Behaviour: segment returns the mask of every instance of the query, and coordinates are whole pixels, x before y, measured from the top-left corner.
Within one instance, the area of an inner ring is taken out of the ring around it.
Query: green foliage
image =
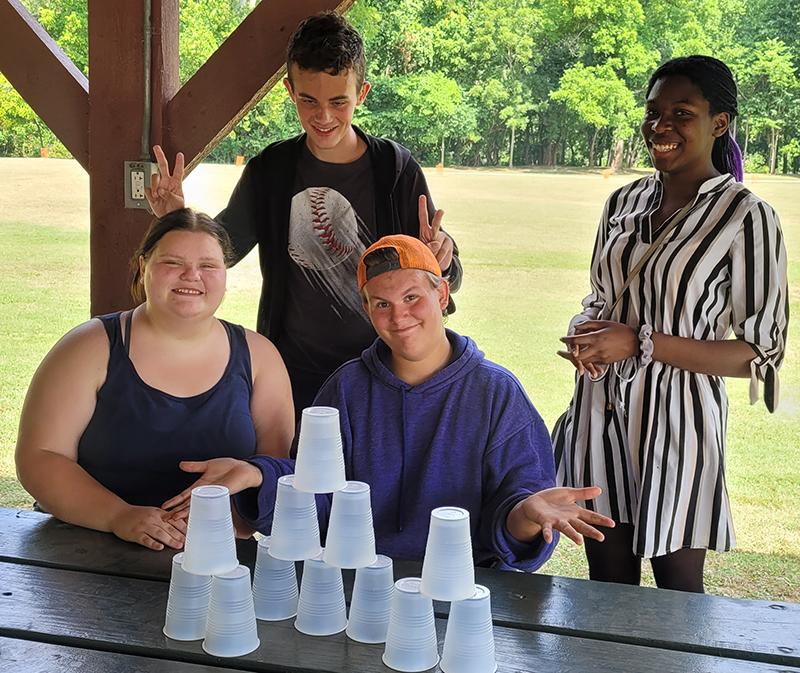
[[[492,166],[507,162],[519,165],[605,165],[623,140],[623,165],[634,166],[647,159],[637,135],[644,89],[650,73],[660,63],[672,57],[696,53],[713,54],[728,62],[740,82],[740,115],[736,122],[737,136],[746,153],[758,153],[772,172],[796,172],[800,167],[796,146],[800,139],[800,4],[781,0],[447,0],[357,0],[348,16],[364,38],[367,57],[367,77],[373,88],[355,120],[367,130],[404,142],[421,161]],[[245,17],[253,3],[241,0],[181,0],[180,77],[185,82]],[[293,108],[280,85],[255,106],[209,156],[212,161],[231,162],[238,153],[250,157],[267,144],[300,131]],[[0,153],[31,155],[43,144],[56,153],[64,149],[4,81],[0,79]],[[23,0],[80,69],[88,71],[86,0]],[[754,157],[747,165],[760,165]]]
[[[766,173],[769,171],[769,167],[765,160],[764,156],[758,152],[748,152],[745,157],[744,164],[745,171],[749,173]]]

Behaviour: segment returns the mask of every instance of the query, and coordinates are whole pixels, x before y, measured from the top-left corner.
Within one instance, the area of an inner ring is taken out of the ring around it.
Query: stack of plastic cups
[[[269,554],[270,537],[264,537],[259,539],[252,591],[254,600],[256,619],[275,621],[288,619],[297,615],[298,593],[298,587],[294,562],[276,559]]]
[[[328,564],[341,568],[355,569],[369,566],[376,561],[374,530],[372,516],[369,484],[357,481],[349,481],[343,489],[334,493],[323,560]]]
[[[313,493],[303,492],[294,487],[295,475],[286,475],[278,479],[271,535],[269,545],[269,554],[274,558],[287,561],[303,560],[317,556],[321,551],[315,498]]]
[[[469,516],[468,511],[457,507],[442,507],[434,509],[431,513],[430,525],[422,571],[421,593],[435,600],[452,602],[471,598],[475,592],[475,582]]]
[[[225,486],[209,485],[192,489],[189,515],[182,566],[185,571],[199,575],[214,575],[227,573],[239,566],[236,554],[235,539],[231,513],[229,491]]]
[[[202,645],[203,649],[209,654],[222,657],[233,657],[242,656],[255,650],[259,645],[253,597],[250,581],[250,573],[247,567],[239,565],[233,571],[213,576],[211,596],[209,605],[205,639]]]
[[[183,551],[173,557],[165,624],[163,631],[165,635],[174,640],[188,641],[202,639],[205,633],[208,605],[211,592],[212,580],[210,576],[197,575],[186,572],[182,567]]]
[[[406,578],[397,581],[394,586],[385,650],[382,659],[385,665],[395,670],[409,673],[427,670],[436,665],[439,659],[432,600],[420,593],[420,578]]]
[[[375,563],[356,570],[346,633],[350,639],[363,643],[382,643],[386,641],[394,584],[392,559],[379,554]]]
[[[300,632],[314,636],[327,636],[343,631],[347,625],[346,607],[341,570],[324,562],[321,553],[317,558],[305,560],[301,584],[295,627]]]
[[[490,591],[482,585],[476,585],[474,594],[471,598],[451,603],[441,663],[441,668],[444,673],[495,673],[497,667],[496,663],[490,597]]]
[[[346,487],[344,461],[338,409],[330,407],[310,407],[303,410],[296,458],[294,487],[298,490],[310,493],[331,493]]]

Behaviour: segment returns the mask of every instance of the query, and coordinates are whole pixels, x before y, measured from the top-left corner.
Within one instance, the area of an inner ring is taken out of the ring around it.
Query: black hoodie
[[[296,169],[306,138],[305,133],[293,138],[271,144],[248,162],[227,206],[215,219],[227,229],[233,243],[236,263],[240,260],[258,243],[262,276],[262,289],[258,308],[257,331],[276,342],[283,329],[289,264],[288,243],[291,202],[293,196]],[[406,148],[391,140],[370,136],[354,126],[355,131],[366,142],[374,174],[374,197],[377,238],[394,233],[419,237],[418,204],[419,195],[426,195],[431,219],[435,210],[422,170]],[[456,247],[451,265],[445,274],[453,293],[461,284],[462,270]],[[451,313],[456,309],[451,300],[447,313]]]

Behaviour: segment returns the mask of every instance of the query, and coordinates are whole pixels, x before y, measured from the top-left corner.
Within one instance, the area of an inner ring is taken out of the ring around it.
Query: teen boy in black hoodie
[[[460,286],[462,271],[454,241],[440,228],[443,212],[434,209],[423,173],[407,149],[390,140],[370,136],[351,124],[355,108],[363,102],[371,86],[365,79],[365,58],[361,36],[344,18],[330,11],[303,20],[289,41],[285,84],[305,133],[270,145],[249,161],[225,209],[216,218],[231,234],[237,262],[258,243],[263,282],[256,329],[274,342],[286,364],[292,384],[296,413],[308,406],[329,374],[371,344],[376,334],[364,314],[354,278],[359,257],[371,243],[386,235],[400,233],[418,237],[430,247],[453,291]],[[153,211],[158,217],[184,205],[182,189],[183,157],[179,152],[172,174],[161,147],[153,148],[160,170],[147,193]]]

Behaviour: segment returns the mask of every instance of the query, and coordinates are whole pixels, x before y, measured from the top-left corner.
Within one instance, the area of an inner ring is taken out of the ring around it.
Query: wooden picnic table
[[[250,671],[389,673],[381,661],[382,646],[357,643],[340,634],[322,638],[303,635],[294,630],[292,621],[258,623],[261,647],[245,657],[225,659],[205,654],[199,642],[177,642],[162,634],[171,566],[172,551],[155,552],[124,542],[111,535],[72,526],[45,514],[23,510],[0,509],[0,672],[29,673],[76,671],[83,673],[222,673]],[[545,575],[477,569],[476,580],[491,589],[498,673],[583,673],[589,671],[607,673],[725,672],[759,673],[800,672],[800,604],[742,600],[593,582]],[[253,568],[256,546],[253,540],[237,542],[239,561]],[[419,575],[420,563],[395,561],[395,577]],[[449,604],[436,602],[435,607],[440,645],[443,638]],[[353,571],[344,571],[346,595],[352,587]]]

